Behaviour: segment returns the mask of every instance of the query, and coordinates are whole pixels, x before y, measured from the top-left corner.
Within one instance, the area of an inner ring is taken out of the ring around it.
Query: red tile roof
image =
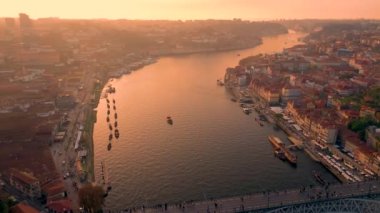
[[[64,200],[60,200],[49,202],[47,205],[47,206],[49,209],[54,211],[58,213],[62,213],[71,209],[71,201],[67,199],[62,199]]]
[[[16,169],[11,169],[11,176],[19,181],[20,181],[27,184],[33,184],[39,180],[31,174],[27,173],[28,172],[23,172]]]
[[[36,209],[25,203],[20,203],[10,209],[10,213],[38,213],[40,212]]]

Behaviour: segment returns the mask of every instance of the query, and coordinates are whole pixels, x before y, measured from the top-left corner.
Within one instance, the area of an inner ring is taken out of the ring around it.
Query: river
[[[327,181],[336,182],[335,178],[321,165],[313,161],[301,151],[296,152],[299,165],[295,168],[273,156],[273,150],[267,139],[267,135],[274,134],[286,141],[286,136],[283,132],[274,130],[268,122],[261,128],[255,120],[256,114],[246,115],[236,103],[230,101],[230,93],[224,88],[216,85],[216,79],[223,77],[227,67],[236,66],[241,58],[262,53],[273,53],[298,44],[302,34],[292,33],[273,37],[263,38],[263,44],[254,48],[244,50],[163,57],[156,63],[109,82],[116,88],[116,93],[109,96],[111,103],[111,124],[115,120],[113,115],[112,98],[116,101],[117,120],[121,138],[112,141],[112,149],[107,152],[108,136],[110,132],[106,119],[107,115],[106,99],[101,99],[97,111],[97,122],[94,128],[94,148],[96,179],[100,179],[100,161],[106,161],[113,188],[106,200],[106,208],[117,209],[145,205],[224,197],[264,191],[298,187],[316,183],[312,175],[313,170],[318,170]],[[174,125],[168,125],[165,118],[169,115],[174,119]]]

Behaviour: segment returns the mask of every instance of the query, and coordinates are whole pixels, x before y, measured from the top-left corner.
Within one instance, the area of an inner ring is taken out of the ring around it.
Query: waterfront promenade
[[[267,210],[289,205],[338,199],[379,195],[380,193],[380,181],[374,181],[346,184],[335,184],[327,187],[315,186],[307,186],[297,189],[281,191],[269,191],[236,197],[213,199],[202,201],[190,202],[190,201],[174,204],[163,204],[146,207],[140,207],[131,209],[119,210],[122,212],[191,212],[238,212]],[[115,209],[109,208],[113,212]]]

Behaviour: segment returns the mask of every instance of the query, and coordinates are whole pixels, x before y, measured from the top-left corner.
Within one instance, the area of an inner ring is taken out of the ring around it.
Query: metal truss
[[[347,213],[380,213],[380,201],[376,200],[362,199],[342,199],[340,200],[336,200],[317,202],[306,203],[302,204],[294,205],[278,208],[273,210],[265,211],[261,211],[259,212],[278,213],[330,213],[334,212]]]

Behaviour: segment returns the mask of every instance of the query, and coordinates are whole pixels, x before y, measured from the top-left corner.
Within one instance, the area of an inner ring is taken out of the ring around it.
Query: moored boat
[[[265,115],[261,114],[259,116],[260,121],[267,121],[267,117],[266,119]]]
[[[270,143],[271,143],[275,150],[280,149],[280,150],[284,147],[284,143],[277,137],[271,135],[267,137],[269,138],[268,139]]]
[[[117,119],[117,113],[114,114],[115,119]]]
[[[294,166],[298,165],[297,164],[297,156],[289,150],[287,149],[284,151],[285,155],[285,156],[290,163]]]
[[[116,91],[116,89],[110,85],[109,85],[106,91],[106,92],[112,94],[110,93],[115,93]]]
[[[222,86],[224,86],[224,82],[222,80],[218,79],[217,80],[217,85]]]
[[[109,134],[109,140],[112,140],[113,136],[112,134],[113,133]]]
[[[293,153],[287,148],[286,148],[284,143],[277,137],[271,135],[267,137],[269,141],[272,145],[275,151],[279,151],[283,152],[286,159],[286,160],[294,166],[298,165],[297,164],[297,156]]]
[[[313,173],[313,175],[317,182],[321,184],[321,185],[325,185],[327,183],[325,181],[318,172],[314,170]]]
[[[113,134],[115,134],[115,138],[118,139],[120,134],[119,135],[119,130],[117,129],[115,129],[115,133]]]
[[[242,109],[245,114],[247,114],[247,115],[251,113],[251,109],[249,108],[244,108]]]
[[[284,161],[286,160],[286,158],[284,152],[283,152],[280,150],[275,150],[274,153],[275,156]]]
[[[107,150],[110,151],[112,147],[112,145],[110,141],[107,146]]]

